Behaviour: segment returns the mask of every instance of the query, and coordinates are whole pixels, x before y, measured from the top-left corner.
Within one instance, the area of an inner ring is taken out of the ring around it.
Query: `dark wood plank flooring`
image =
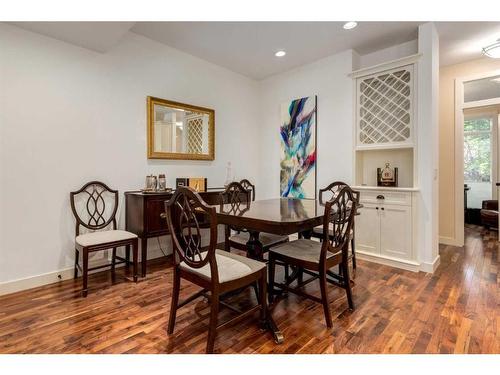
[[[277,346],[268,333],[262,333],[257,326],[257,320],[250,319],[222,331],[216,339],[216,352],[223,353],[500,353],[500,280],[497,233],[470,226],[466,229],[466,247],[440,246],[441,264],[435,274],[413,273],[360,260],[355,278],[354,298],[357,309],[353,312],[348,312],[344,291],[329,287],[334,324],[334,329],[326,329],[321,305],[292,295],[277,306],[272,314],[285,335],[285,343]],[[116,282],[112,284],[109,271],[91,275],[89,295],[86,299],[80,297],[80,280],[63,282],[0,297],[0,353],[202,353],[205,349],[209,309],[202,299],[179,310],[175,333],[169,337],[166,332],[172,281],[172,269],[166,260],[152,261],[146,278],[136,284],[126,279],[123,269],[117,271]],[[249,289],[231,299],[231,303],[242,306],[255,302],[253,291]],[[182,286],[181,298],[197,290],[186,281]],[[308,285],[308,291],[320,291],[316,282]],[[222,320],[232,313],[223,309]]]

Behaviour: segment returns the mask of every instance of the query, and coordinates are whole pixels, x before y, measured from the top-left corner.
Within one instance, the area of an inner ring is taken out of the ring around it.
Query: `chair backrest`
[[[169,201],[165,202],[165,206],[167,217],[168,228],[171,236],[175,257],[175,264],[177,265],[182,262],[193,268],[200,268],[209,263],[211,268],[212,280],[217,281],[217,267],[215,257],[215,253],[217,241],[217,224],[216,209],[208,205],[194,189],[187,187],[177,187],[175,192]],[[201,217],[204,222],[209,223],[210,239],[208,247],[202,247],[202,235],[200,225]]]
[[[255,193],[256,195],[255,189],[255,185],[254,185],[247,179],[242,179],[240,182],[241,185],[246,189],[251,191],[251,200],[254,201],[255,201]]]
[[[102,182],[96,181],[92,181],[87,183],[78,190],[70,193],[70,201],[73,214],[76,220],[76,226],[75,230],[77,237],[80,233],[80,225],[90,230],[94,231],[102,229],[111,224],[116,230],[116,214],[118,206],[118,201],[119,195],[118,191],[110,188]]]
[[[323,239],[322,256],[326,255],[326,251],[337,253],[342,252],[343,256],[347,256],[347,251],[350,233],[354,220],[354,216],[356,212],[357,203],[354,192],[350,187],[346,185],[337,192],[334,197],[325,203],[325,208],[323,222]]]
[[[319,190],[319,200],[322,205],[327,201],[335,198],[338,193],[345,187],[350,187],[347,183],[340,181],[335,181],[330,184],[326,187]],[[359,205],[360,192],[352,190],[355,200]]]
[[[237,182],[232,182],[228,185],[227,185],[224,191],[220,193],[219,201],[220,203],[220,209],[227,213],[238,214],[243,210],[247,210],[250,204],[251,198],[251,190],[245,188],[241,183]]]

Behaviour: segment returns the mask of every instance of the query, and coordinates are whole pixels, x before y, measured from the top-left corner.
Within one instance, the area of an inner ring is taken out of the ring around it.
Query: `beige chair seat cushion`
[[[222,283],[242,278],[256,272],[261,270],[266,267],[266,264],[249,258],[217,249],[215,254],[217,265],[219,282]],[[193,268],[181,261],[179,267],[184,270],[195,274],[207,280],[211,280],[211,273],[210,266],[208,263],[204,266],[200,268]]]
[[[323,233],[323,225],[321,225],[314,228],[313,229],[313,233],[317,234],[318,235],[322,235]],[[333,224],[330,223],[329,227],[330,227],[329,231],[329,235],[332,236],[333,234]],[[354,233],[353,229],[351,229],[350,232],[350,238],[351,240],[354,234]]]
[[[75,240],[77,244],[84,247],[88,247],[90,246],[104,244],[112,242],[130,239],[137,238],[137,235],[133,233],[121,230],[105,230],[103,231],[93,232],[77,236]]]
[[[271,253],[278,254],[291,258],[313,263],[319,263],[322,243],[316,241],[305,239],[298,239],[275,247],[270,250]],[[328,259],[336,254],[330,253],[332,252],[327,252],[327,259]]]
[[[264,247],[268,247],[284,242],[288,241],[288,236],[284,236],[267,233],[260,233],[259,237],[259,241],[263,244]],[[246,245],[249,240],[250,236],[248,232],[240,232],[229,237],[229,241],[242,245]]]

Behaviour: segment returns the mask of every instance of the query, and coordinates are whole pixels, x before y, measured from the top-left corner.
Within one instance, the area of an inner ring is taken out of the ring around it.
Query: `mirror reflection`
[[[198,159],[213,160],[214,126],[214,114],[212,110],[180,103],[172,102],[161,99],[148,97],[148,112],[149,118],[148,125],[149,129],[148,146],[148,157],[153,158],[176,159]]]

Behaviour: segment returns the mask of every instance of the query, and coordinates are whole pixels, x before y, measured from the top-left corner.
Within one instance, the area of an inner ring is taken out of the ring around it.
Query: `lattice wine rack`
[[[413,64],[359,78],[357,82],[357,122],[358,146],[395,145],[412,145],[413,97]]]

